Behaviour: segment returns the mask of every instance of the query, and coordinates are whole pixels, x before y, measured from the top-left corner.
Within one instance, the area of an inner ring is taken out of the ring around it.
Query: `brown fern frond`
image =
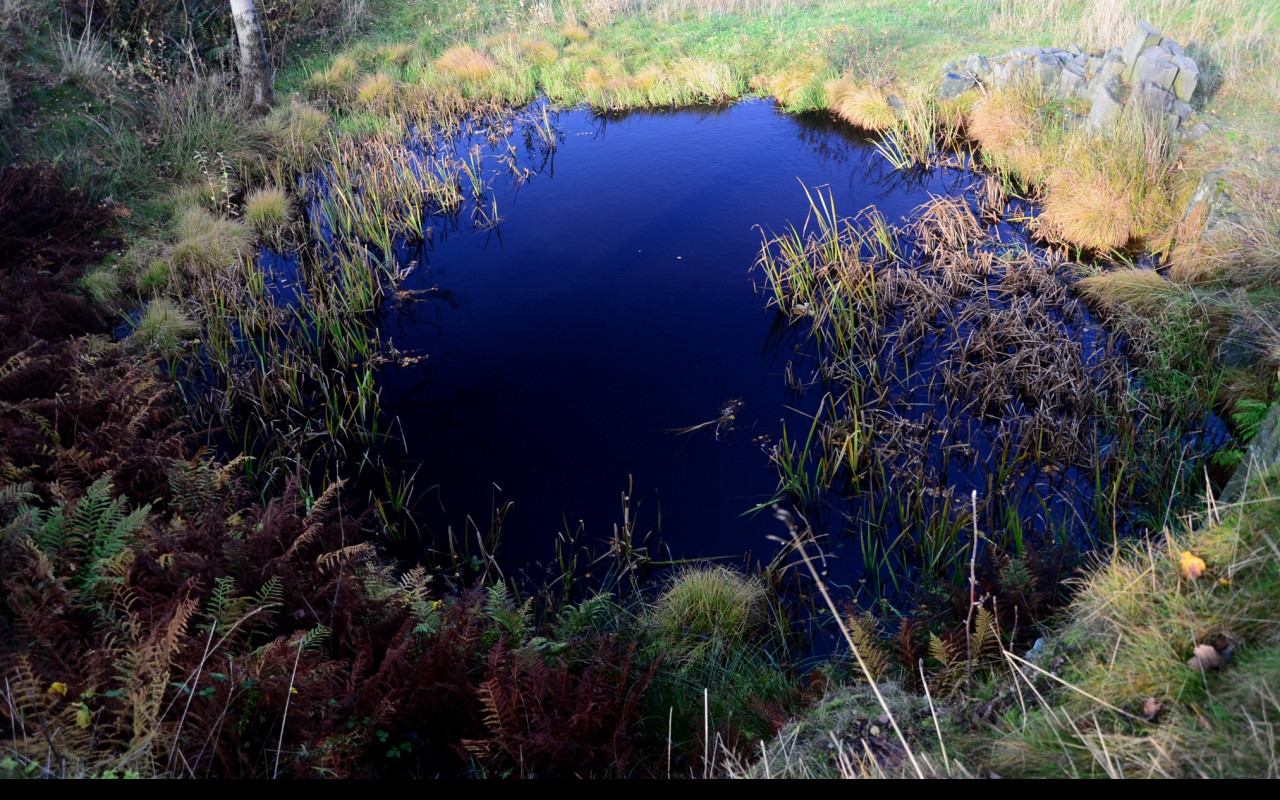
[[[356,544],[341,548],[318,556],[315,563],[323,571],[329,571],[337,565],[351,560],[357,557],[373,553],[373,546],[366,542]]]

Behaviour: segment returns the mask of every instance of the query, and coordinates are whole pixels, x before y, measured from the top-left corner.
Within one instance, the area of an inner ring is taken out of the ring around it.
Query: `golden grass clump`
[[[238,263],[250,250],[253,238],[249,228],[237,221],[217,217],[202,208],[197,207],[184,210],[176,220],[174,228],[178,241],[172,252],[173,265],[190,277],[225,269]]]
[[[311,91],[315,95],[333,100],[344,100],[351,94],[352,88],[359,73],[359,66],[352,55],[344,54],[336,57],[326,69],[313,73],[308,81]]]
[[[523,60],[536,67],[543,68],[550,66],[559,59],[559,51],[557,47],[544,39],[525,38],[519,40],[516,45],[518,53]]]
[[[1139,226],[1136,212],[1140,199],[1137,195],[1138,188],[1127,182],[1121,176],[1104,171],[1086,163],[1062,165],[1051,173],[1046,184],[1043,201],[1043,212],[1039,219],[1059,238],[1086,249],[1098,251],[1115,250],[1123,247],[1137,235]]]
[[[966,126],[968,134],[980,144],[988,160],[1028,186],[1038,183],[1043,180],[1047,167],[1045,157],[1039,111],[1041,99],[1032,88],[1021,86],[976,99],[968,113]]]
[[[568,43],[580,43],[586,41],[590,36],[590,32],[588,28],[576,22],[571,22],[560,28],[559,33]]]
[[[1181,295],[1182,291],[1177,285],[1171,283],[1154,270],[1138,268],[1120,269],[1081,279],[1074,286],[1083,296],[1111,309],[1121,306],[1146,314],[1154,313],[1167,305],[1169,301]]]
[[[292,216],[289,197],[283,189],[275,186],[263,186],[249,193],[245,199],[243,213],[245,222],[257,233],[262,234],[276,230],[289,222]]]
[[[390,110],[394,104],[396,93],[396,83],[390,75],[383,71],[379,71],[362,79],[356,90],[356,99],[359,104],[374,112],[384,112]]]
[[[315,155],[322,152],[327,146],[331,120],[328,114],[313,106],[295,99],[291,103],[278,105],[261,122],[263,133],[270,147],[291,171],[300,171],[305,168]]]
[[[680,93],[689,99],[711,103],[721,102],[738,97],[741,93],[742,87],[728,64],[704,59],[683,59],[674,65],[671,72],[672,78]]]
[[[435,66],[441,73],[463,82],[472,84],[481,82],[488,78],[498,66],[488,54],[466,45],[460,45],[447,49],[435,62]]]
[[[829,81],[825,85],[828,107],[831,112],[841,119],[864,130],[875,132],[885,132],[895,127],[898,121],[898,117],[886,93],[876,87],[858,82],[846,77]]]
[[[387,44],[377,48],[376,57],[381,63],[402,68],[408,65],[418,53],[418,49],[412,44],[408,43]]]
[[[817,58],[807,58],[790,67],[775,73],[759,76],[752,83],[754,89],[766,92],[777,100],[779,104],[789,108],[809,109],[816,107],[823,101],[822,90],[819,80],[826,64]]]
[[[652,622],[656,630],[671,636],[726,640],[739,639],[766,621],[765,589],[759,579],[745,576],[725,567],[701,567],[684,570],[672,579],[654,606]]]
[[[200,332],[200,325],[177,304],[168,298],[161,297],[153,300],[148,304],[134,329],[128,338],[130,342],[157,353],[163,357],[172,359],[182,354],[188,341],[198,336]]]

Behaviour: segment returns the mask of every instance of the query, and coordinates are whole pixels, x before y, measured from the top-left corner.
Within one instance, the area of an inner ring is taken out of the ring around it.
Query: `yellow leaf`
[[[68,690],[66,685],[61,682],[53,682],[47,691],[50,694],[57,694],[65,697]]]
[[[90,726],[92,719],[91,712],[86,704],[81,703],[76,714],[76,725],[82,729],[86,729]]]
[[[1190,580],[1194,581],[1202,575],[1207,567],[1205,561],[1199,557],[1194,555],[1189,551],[1182,551],[1180,555],[1180,566],[1185,576]]]

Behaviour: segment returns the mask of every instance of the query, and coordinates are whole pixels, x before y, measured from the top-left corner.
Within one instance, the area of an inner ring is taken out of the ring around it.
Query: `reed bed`
[[[1198,422],[1191,406],[1175,409],[1136,386],[1119,338],[1108,336],[1062,280],[1073,268],[1062,256],[997,242],[978,215],[991,190],[977,185],[969,196],[935,198],[914,212],[910,224],[896,228],[870,210],[850,219],[837,215],[828,196],[811,193],[807,224],[766,238],[758,263],[771,289],[771,303],[819,345],[812,384],[825,392],[806,437],[784,435],[771,451],[780,475],[779,495],[856,543],[868,573],[870,597],[893,597],[924,578],[958,583],[971,555],[965,532],[976,522],[985,559],[1019,559],[1046,547],[1084,548],[1157,523],[1141,510],[1172,498],[1168,486],[1186,479],[1199,454],[1184,452],[1185,431]]]

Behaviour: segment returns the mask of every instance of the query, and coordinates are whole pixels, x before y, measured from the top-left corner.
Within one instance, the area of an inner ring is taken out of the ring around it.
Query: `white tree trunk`
[[[261,26],[253,0],[230,0],[232,16],[239,43],[242,89],[255,109],[264,110],[273,103],[273,71],[270,65]]]

